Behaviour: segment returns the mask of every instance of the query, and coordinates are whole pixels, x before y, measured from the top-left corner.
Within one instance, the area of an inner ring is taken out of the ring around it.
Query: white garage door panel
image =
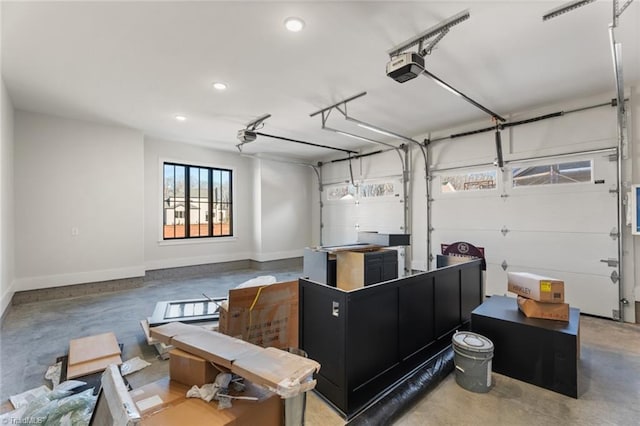
[[[323,245],[328,246],[350,244],[354,243],[357,239],[357,232],[355,227],[341,226],[325,226],[322,231],[323,235]]]
[[[326,203],[322,211],[322,218],[325,225],[339,223],[342,225],[348,224],[355,225],[356,207],[353,203],[337,204],[330,204]]]
[[[517,219],[527,217],[526,226],[528,230],[562,231],[569,232],[603,232],[608,234],[617,224],[617,211],[611,208],[611,204],[615,202],[615,195],[610,194],[606,192],[576,192],[571,194],[569,202],[566,194],[542,194],[534,196],[511,196],[503,206],[504,222],[508,229],[518,229],[522,224],[516,225]]]
[[[497,195],[492,198],[476,198],[472,199],[459,197],[436,200],[433,204],[438,206],[432,210],[432,221],[434,225],[441,229],[457,229],[461,228],[470,229],[500,229],[504,224],[502,217],[495,212],[504,206],[504,203]]]
[[[600,259],[617,258],[617,242],[607,235],[597,234],[591,234],[535,232],[510,232],[504,239],[504,244],[508,249],[505,259],[511,271],[511,265],[525,265],[529,268],[538,269],[545,269],[557,271],[575,271],[604,276],[610,275],[611,271],[607,264],[600,262]]]

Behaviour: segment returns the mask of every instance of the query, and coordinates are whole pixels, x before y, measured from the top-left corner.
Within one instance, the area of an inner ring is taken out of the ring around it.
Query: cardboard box
[[[218,332],[223,333],[221,334],[232,335],[228,331],[229,312],[228,309],[228,300],[223,302],[219,306],[219,315],[218,328]]]
[[[220,371],[214,367],[211,363],[200,357],[183,351],[179,349],[172,349],[169,353],[169,375],[172,380],[188,386],[201,386],[208,383],[213,383],[217,375]]]
[[[264,347],[276,347],[282,349],[298,347],[298,281],[289,281],[261,286],[233,289],[229,290],[228,305],[220,310],[219,331],[230,336]]]
[[[536,301],[550,303],[564,303],[564,281],[525,272],[508,272],[508,291],[512,292],[520,296],[528,298]]]
[[[279,395],[289,397],[311,389],[316,385],[311,375],[319,370],[320,364],[313,360],[295,355],[276,348],[263,348],[235,338],[187,324],[172,323],[150,329],[153,337],[159,340],[168,342],[178,348],[214,363],[219,368],[223,367],[227,368],[232,372],[248,379],[259,385],[270,387]]]
[[[164,378],[152,383],[147,384],[139,388],[131,390],[129,393],[140,413],[144,417],[160,411],[169,406],[178,404],[186,399],[186,393],[191,387],[171,380],[168,376]]]
[[[215,425],[251,426],[255,425],[276,426],[283,424],[283,402],[280,397],[245,380],[246,388],[242,393],[232,392],[231,394],[258,398],[256,401],[246,400],[232,400],[233,407],[219,411],[217,400],[209,403],[197,398],[186,398],[186,393],[189,387],[168,379],[168,377],[131,391],[130,394],[142,415],[141,425],[157,426],[174,426],[208,424]]]
[[[569,305],[564,303],[552,303],[540,302],[520,296],[518,296],[517,301],[519,309],[528,317],[535,318],[547,319],[565,321],[569,321]]]

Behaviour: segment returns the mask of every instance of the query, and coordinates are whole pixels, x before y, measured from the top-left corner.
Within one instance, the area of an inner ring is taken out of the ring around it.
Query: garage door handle
[[[600,259],[600,262],[605,263],[610,267],[617,267],[618,265],[618,260],[609,258],[610,259]]]

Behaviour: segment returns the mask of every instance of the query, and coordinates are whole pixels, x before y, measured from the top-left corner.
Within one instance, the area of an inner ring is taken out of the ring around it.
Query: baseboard
[[[635,322],[636,324],[640,324],[640,302],[636,301],[635,304]]]
[[[12,304],[17,305],[41,301],[61,299],[114,292],[142,287],[144,283],[143,277],[128,278],[104,281],[77,284],[30,290],[22,291],[18,291],[13,295]]]
[[[229,263],[241,261],[246,261],[251,258],[251,253],[235,253],[233,254],[229,254],[201,256],[184,258],[173,258],[149,261],[145,262],[145,268],[148,274],[149,271],[176,268],[224,263]]]
[[[274,260],[262,262],[251,260],[251,268],[254,269],[263,271],[264,270],[274,269],[293,268],[298,268],[302,269],[303,265],[303,257],[293,257],[293,258]]]
[[[2,296],[0,300],[0,325],[4,320],[5,316],[8,314],[14,294],[15,282],[12,283]]]
[[[73,273],[33,277],[15,279],[14,286],[15,291],[24,291],[44,289],[55,287],[68,286],[78,284],[104,282],[135,277],[143,277],[146,273],[143,265],[123,268]]]
[[[237,261],[213,263],[206,264],[168,268],[149,270],[146,272],[145,281],[165,280],[178,278],[182,279],[187,278],[193,278],[206,276],[217,273],[239,270],[246,269],[252,269],[251,261],[246,259]]]
[[[253,253],[251,259],[258,262],[265,262],[277,260],[283,260],[293,258],[298,258],[303,256],[303,250],[300,249],[296,250],[277,252],[261,252]]]

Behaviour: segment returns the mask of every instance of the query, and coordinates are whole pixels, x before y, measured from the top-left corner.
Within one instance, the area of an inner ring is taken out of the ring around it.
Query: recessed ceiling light
[[[180,115],[176,115],[175,118],[178,121],[184,121],[186,120],[186,116]]]
[[[213,86],[216,90],[220,90],[221,91],[226,89],[227,87],[228,86],[224,83],[220,82],[215,82],[214,81]]]
[[[305,26],[305,22],[300,18],[294,17],[290,17],[285,20],[285,26],[289,31],[293,32],[297,32],[301,31],[304,27]]]

